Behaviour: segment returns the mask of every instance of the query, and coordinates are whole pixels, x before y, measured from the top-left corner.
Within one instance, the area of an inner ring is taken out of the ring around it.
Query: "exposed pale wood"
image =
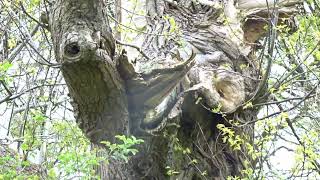
[[[139,147],[139,153],[131,159],[128,164],[111,159],[109,165],[101,164],[99,172],[103,179],[225,179],[229,176],[240,176],[246,156],[246,148],[241,146],[241,151],[235,151],[223,142],[219,131],[216,126],[220,123],[234,129],[237,134],[243,135],[249,143],[253,140],[253,124],[240,128],[232,127],[230,121],[246,122],[256,119],[257,109],[242,110],[245,101],[249,99],[259,83],[260,72],[257,72],[251,45],[247,43],[249,35],[244,32],[237,9],[263,7],[264,3],[249,1],[240,1],[236,8],[233,1],[212,2],[202,0],[198,2],[186,0],[177,1],[147,0],[147,30],[142,34],[145,38],[140,51],[145,52],[137,60],[137,64],[131,64],[128,59],[129,53],[115,54],[115,41],[109,25],[107,13],[107,2],[103,0],[57,0],[51,11],[50,26],[57,60],[62,64],[62,70],[72,98],[75,115],[79,126],[93,143],[98,144],[103,140],[115,141],[114,136],[118,134],[133,134],[145,139],[145,143]],[[167,173],[168,166],[179,172],[169,177]],[[189,149],[189,153],[184,154],[176,148]],[[260,34],[248,41],[255,41],[264,34]],[[169,18],[174,18],[175,23],[170,22]],[[191,163],[194,158],[199,163]],[[284,1],[282,4],[291,4]],[[211,109],[222,110],[217,112]]]
[[[291,6],[295,4],[301,3],[304,1],[300,0],[281,0],[277,1],[271,0],[239,0],[238,3],[237,9],[250,9],[259,8],[263,9],[272,8],[277,4],[276,6],[279,7]],[[276,2],[278,3],[275,3]]]

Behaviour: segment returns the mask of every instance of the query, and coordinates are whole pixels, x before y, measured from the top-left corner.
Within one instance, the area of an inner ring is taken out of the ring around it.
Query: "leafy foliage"
[[[79,129],[71,115],[73,111],[71,107],[66,85],[62,77],[53,53],[50,32],[37,22],[41,15],[49,6],[46,1],[36,0],[23,1],[11,0],[2,0],[0,4],[0,35],[1,39],[0,56],[0,179],[46,179],[97,178],[94,171],[94,167],[113,158],[126,162],[138,152],[135,146],[144,142],[134,137],[117,136],[119,143],[101,142],[108,148],[103,157],[97,155],[101,150],[93,148],[87,139]],[[248,157],[245,161],[242,177],[229,177],[229,179],[289,179],[294,178],[319,179],[320,165],[320,116],[319,111],[320,45],[320,0],[309,0],[304,2],[304,8],[308,15],[302,14],[295,17],[298,23],[295,31],[284,23],[276,27],[278,34],[275,44],[275,52],[272,56],[272,69],[267,81],[264,97],[255,101],[246,102],[241,110],[262,108],[256,121],[245,124],[223,117],[230,125],[217,124],[223,142],[236,152],[247,151]],[[148,16],[142,8],[142,1],[131,0],[127,3],[132,11],[126,11],[125,16],[126,21],[119,23],[115,17],[111,18],[115,30],[123,34],[123,40],[130,43],[139,38],[140,34],[146,33],[147,27],[140,19]],[[180,143],[178,137],[171,137],[175,155],[187,157],[189,165],[198,166],[198,160],[191,156],[191,147],[186,147]],[[165,35],[166,41],[171,36],[182,34],[177,22],[173,17],[165,16],[168,27]],[[253,141],[235,129],[254,123],[255,136]],[[259,49],[262,58],[258,59],[259,69],[265,69],[269,55],[265,49]],[[176,168],[174,164],[168,164],[166,170],[167,176],[176,176],[181,170]],[[211,110],[213,113],[220,114],[221,105]],[[223,19],[222,23],[231,25],[230,19]],[[245,72],[246,64],[239,67]],[[265,39],[261,39],[259,44],[263,44]],[[208,174],[200,172],[204,177]],[[196,104],[201,101],[200,97]]]
[[[114,136],[122,142],[117,144],[115,143],[111,143],[108,141],[102,141],[101,143],[105,145],[106,146],[108,150],[107,153],[107,157],[110,158],[114,158],[120,160],[124,160],[122,161],[128,162],[130,156],[134,155],[139,151],[132,146],[134,146],[140,144],[144,142],[142,139],[137,139],[133,136],[129,137],[127,137],[123,135]]]

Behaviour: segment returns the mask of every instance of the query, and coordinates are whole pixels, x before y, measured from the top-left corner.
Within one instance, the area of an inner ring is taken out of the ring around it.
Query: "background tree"
[[[280,174],[269,165],[276,163],[270,158],[283,149],[296,152],[297,162],[285,177],[301,176],[316,177],[319,172],[318,158],[319,143],[315,142],[318,136],[317,125],[318,113],[304,103],[318,107],[317,94],[319,81],[317,68],[319,37],[318,2],[304,2],[304,9],[310,16],[293,16],[299,12],[295,2],[261,2],[241,1],[237,2],[193,1],[173,1],[121,2],[87,1],[70,1],[1,2],[4,10],[3,23],[10,27],[2,30],[2,57],[7,60],[2,63],[2,90],[5,94],[1,101],[4,111],[11,114],[8,129],[8,144],[18,140],[17,149],[22,152],[22,163],[39,149],[43,153],[52,150],[60,153],[56,160],[39,159],[54,175],[58,163],[66,177],[83,173],[92,174],[89,168],[98,163],[99,159],[87,157],[93,160],[84,170],[79,167],[62,167],[71,162],[79,163],[79,157],[83,158],[87,141],[80,145],[79,153],[73,153],[62,144],[51,148],[47,138],[56,127],[67,127],[64,121],[70,113],[65,112],[69,107],[64,84],[58,71],[61,70],[70,94],[77,123],[86,136],[95,144],[105,141],[116,142],[115,135],[120,134],[132,134],[146,140],[139,148],[139,153],[127,163],[118,156],[109,157],[108,169],[101,162],[100,176],[110,178],[144,178],[205,179],[234,177],[274,177]],[[129,13],[122,17],[112,9]],[[55,157],[41,154],[40,158]],[[113,147],[110,143],[104,142],[107,147]],[[144,3],[147,10],[141,12]],[[122,139],[125,144],[132,140]],[[31,59],[38,63],[32,66]],[[123,8],[131,4],[134,8]],[[296,28],[297,19],[301,26]],[[263,105],[262,112],[256,116]],[[57,133],[65,129],[59,128]]]

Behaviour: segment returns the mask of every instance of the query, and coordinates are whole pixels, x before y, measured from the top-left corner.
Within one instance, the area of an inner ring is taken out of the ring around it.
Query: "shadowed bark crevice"
[[[256,119],[258,109],[243,109],[244,105],[250,100],[258,85],[260,72],[256,65],[252,48],[246,41],[256,41],[263,33],[259,32],[257,36],[248,40],[249,35],[244,33],[233,1],[212,2],[208,1],[189,1],[179,0],[175,1],[147,0],[147,29],[144,34],[145,39],[140,50],[144,52],[133,66],[129,61],[130,53],[123,51],[120,55],[115,53],[115,43],[108,20],[108,2],[101,0],[57,0],[51,12],[50,24],[56,57],[62,65],[62,71],[70,92],[77,121],[81,129],[93,143],[98,144],[103,140],[113,141],[116,134],[131,134],[144,138],[145,143],[139,146],[139,153],[132,158],[127,165],[111,159],[109,166],[101,165],[99,172],[102,178],[113,179],[225,179],[229,176],[241,176],[241,172],[245,167],[245,160],[250,161],[246,148],[242,143],[238,148],[232,147],[224,139],[225,135],[218,127],[220,123],[233,131],[247,142],[253,143],[253,123],[239,128],[236,123],[244,123]]]

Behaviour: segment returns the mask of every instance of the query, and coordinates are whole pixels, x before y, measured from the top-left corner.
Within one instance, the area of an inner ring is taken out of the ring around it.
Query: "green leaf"
[[[247,102],[243,108],[244,109],[252,108],[253,106],[252,102]]]
[[[52,179],[56,178],[56,174],[54,168],[51,168],[48,172],[49,179],[50,178],[54,178]]]
[[[9,70],[10,67],[12,67],[12,65],[9,61],[5,60],[4,62],[0,63],[0,72],[7,72],[5,71]]]
[[[29,146],[25,143],[24,143],[21,145],[21,149],[24,150],[28,150]]]

